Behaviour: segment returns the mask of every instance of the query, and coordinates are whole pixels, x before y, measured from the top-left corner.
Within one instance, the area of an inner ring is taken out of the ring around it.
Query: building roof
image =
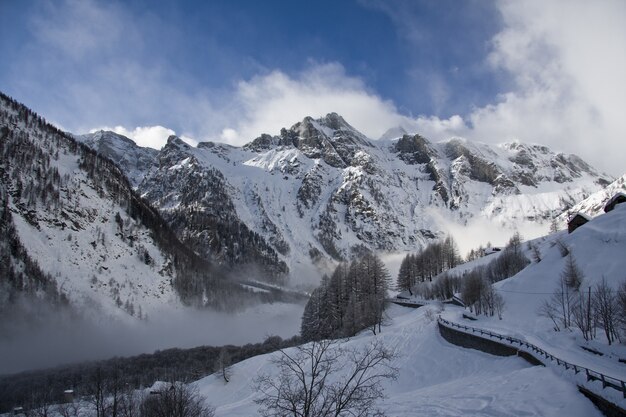
[[[609,199],[605,206],[607,206],[611,204],[616,200],[621,197],[621,198],[626,199],[626,193],[622,192],[619,192]]]
[[[588,221],[592,220],[592,217],[586,214],[581,212],[576,212],[578,213],[573,214],[568,221],[569,223],[577,217],[581,217],[586,220]]]

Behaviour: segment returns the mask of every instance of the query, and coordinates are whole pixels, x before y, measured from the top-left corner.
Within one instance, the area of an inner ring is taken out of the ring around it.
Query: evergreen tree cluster
[[[380,331],[383,318],[384,303],[389,285],[389,275],[382,261],[376,255],[368,254],[363,257],[350,263],[344,262],[340,263],[330,277],[324,275],[320,287],[314,290],[304,310],[301,327],[301,336],[306,341],[337,338],[351,336],[364,329],[369,328],[373,332]]]
[[[477,314],[483,314],[491,316],[497,314],[501,317],[504,304],[503,298],[493,289],[492,284],[510,277],[516,274],[527,266],[530,262],[523,252],[521,243],[522,239],[519,233],[515,233],[511,238],[502,252],[492,261],[489,264],[475,268],[471,271],[464,273],[462,277],[463,282],[461,297],[467,306]]]
[[[433,278],[441,273],[459,265],[462,261],[458,253],[457,245],[451,236],[447,236],[443,241],[431,243],[419,253],[413,254],[408,254],[403,260],[400,266],[397,281],[397,288],[402,291],[408,290],[413,295],[413,288],[417,283],[432,282]]]

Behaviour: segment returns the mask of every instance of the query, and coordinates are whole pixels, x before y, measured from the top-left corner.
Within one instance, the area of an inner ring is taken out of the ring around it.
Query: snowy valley
[[[435,144],[418,135],[388,136],[376,141],[366,137],[334,113],[318,119],[307,118],[276,136],[263,135],[240,148],[205,141],[194,147],[173,136],[161,150],[142,148],[126,137],[103,131],[78,137],[60,131],[16,101],[2,95],[0,108],[1,228],[0,254],[3,259],[1,348],[5,373],[71,360],[60,353],[82,336],[93,339],[91,355],[70,351],[73,361],[169,348],[237,344],[209,354],[220,355],[223,364],[201,374],[186,369],[184,377],[169,376],[168,383],[186,381],[199,402],[211,405],[218,416],[275,415],[258,391],[264,382],[278,381],[278,360],[320,343],[299,327],[303,311],[325,325],[320,310],[309,307],[321,291],[306,294],[320,283],[327,286],[335,277],[322,277],[342,261],[353,284],[336,301],[352,311],[350,336],[329,344],[327,354],[348,365],[329,370],[328,386],[341,385],[353,359],[374,343],[389,349],[390,378],[383,378],[369,404],[391,416],[426,415],[602,415],[577,389],[580,384],[623,409],[622,393],[597,381],[585,381],[553,366],[533,366],[519,357],[499,357],[449,343],[440,333],[437,317],[532,343],[556,357],[622,381],[626,380],[626,349],[618,339],[624,335],[618,308],[626,269],[626,204],[618,204],[610,213],[602,213],[606,200],[624,190],[624,177],[615,180],[593,168],[577,156],[554,153],[544,146],[515,143],[491,146],[456,138]],[[479,306],[465,294],[472,272],[506,255],[503,249],[456,265],[467,250],[487,241],[502,242],[518,230],[527,239],[515,248],[526,261],[513,274],[495,282],[480,281],[500,300],[498,314],[479,315]],[[604,282],[615,302],[614,344],[599,318],[582,334],[573,322],[560,322],[559,312],[547,315],[546,302],[562,293],[562,273],[572,262],[579,266],[579,283],[570,292],[573,318],[587,294],[598,293]],[[375,254],[416,253],[438,242],[446,242],[454,256],[451,268],[385,301],[386,290],[395,290],[397,275],[388,277]],[[466,308],[423,299],[448,280],[453,294],[466,300]],[[106,336],[135,343],[131,350],[98,350],[102,328]],[[559,231],[576,210],[596,217],[573,232]],[[358,325],[370,300],[381,305],[373,328]],[[385,278],[374,298],[364,283],[374,265]],[[51,316],[56,324],[43,336],[21,339],[33,326],[47,327]],[[72,400],[85,414],[93,411],[91,392]],[[53,362],[33,360],[50,337]],[[228,350],[247,353],[232,365],[221,357]],[[143,396],[165,384],[161,382],[132,392]],[[59,322],[76,331],[54,337]],[[402,307],[390,301],[426,304],[419,308]],[[11,400],[0,396],[4,408]],[[460,254],[450,235],[459,241]],[[241,345],[266,340],[258,346]]]

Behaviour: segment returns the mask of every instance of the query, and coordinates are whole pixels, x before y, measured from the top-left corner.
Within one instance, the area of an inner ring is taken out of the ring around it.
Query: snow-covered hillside
[[[481,318],[481,321],[488,321],[490,326],[503,327],[515,334],[531,337],[541,345],[545,345],[558,350],[567,349],[580,350],[577,345],[589,344],[603,351],[609,351],[601,329],[598,330],[598,340],[585,342],[577,329],[554,332],[551,320],[539,314],[540,305],[559,287],[559,280],[566,266],[567,257],[563,257],[559,245],[555,244],[557,240],[567,247],[571,256],[584,275],[579,291],[584,296],[588,295],[589,287],[593,297],[597,285],[604,279],[609,286],[616,290],[626,279],[626,204],[620,204],[611,212],[600,215],[570,234],[563,232],[530,242],[537,246],[541,252],[541,261],[532,263],[513,277],[495,284],[496,289],[503,297],[506,304],[504,317],[502,321]],[[623,379],[626,375],[626,365],[618,362],[614,356],[608,366],[621,373]],[[618,346],[620,357],[626,358],[626,348]],[[596,360],[595,355],[589,354],[592,360]]]
[[[370,141],[338,115],[332,113],[320,119],[307,118],[276,136],[263,135],[241,148],[208,142],[192,147],[173,136],[159,154],[157,171],[147,170],[145,180],[138,185],[138,190],[161,211],[182,238],[196,247],[212,248],[206,252],[221,262],[236,263],[257,262],[274,275],[299,267],[332,258],[346,258],[365,249],[390,252],[413,249],[448,232],[458,234],[466,227],[478,224],[483,233],[469,242],[459,238],[464,250],[489,238],[486,225],[510,235],[515,228],[535,237],[547,231],[550,220],[567,208],[600,189],[612,180],[573,155],[557,154],[542,146],[514,143],[492,146],[456,139],[434,144],[418,135]],[[233,248],[223,230],[233,228],[233,222],[241,238]],[[256,254],[245,248],[245,240],[255,240],[259,249]],[[121,158],[114,146],[108,146],[113,161]],[[128,168],[129,175],[134,177],[139,166]],[[96,147],[97,137],[84,138]],[[201,232],[197,225],[205,225]]]
[[[398,355],[393,364],[399,369],[398,381],[387,381],[384,386],[387,397],[376,405],[390,416],[412,416],[416,415],[447,416],[523,415],[528,416],[599,416],[603,415],[588,400],[578,393],[575,384],[559,377],[550,369],[531,366],[520,358],[514,357],[503,358],[449,344],[439,335],[433,315],[423,309],[415,310],[396,306],[387,311],[391,321],[377,337],[366,332],[342,343],[342,347],[360,349],[377,339],[396,351]],[[258,408],[253,400],[259,396],[253,381],[260,373],[277,374],[271,359],[280,353],[274,353],[249,359],[233,366],[230,381],[227,385],[219,374],[212,375],[194,383],[206,401],[216,407],[216,414],[223,417],[256,415]],[[344,368],[331,377],[329,382],[333,382],[348,370]]]
[[[614,289],[625,280],[626,260],[626,204],[620,204],[610,213],[599,216],[570,234],[563,232],[530,241],[530,245],[538,247],[541,257],[516,275],[493,285],[506,302],[503,318],[480,316],[474,321],[463,320],[461,307],[448,306],[442,311],[435,304],[415,310],[397,306],[387,309],[388,323],[377,336],[365,331],[349,340],[341,340],[341,346],[349,350],[362,348],[377,339],[400,354],[393,363],[399,369],[398,380],[384,382],[387,398],[376,404],[392,416],[424,415],[451,416],[461,415],[600,416],[600,411],[576,389],[576,384],[584,380],[584,375],[577,379],[573,372],[562,371],[557,367],[533,367],[516,357],[499,357],[449,344],[438,334],[435,317],[438,313],[454,321],[516,337],[537,345],[560,358],[622,380],[626,379],[626,366],[617,359],[626,357],[626,348],[622,345],[608,346],[602,337],[586,343],[576,329],[555,332],[551,321],[539,314],[539,306],[556,289],[566,261],[556,240],[567,247],[585,275],[580,291],[593,287],[604,278]],[[212,375],[194,383],[207,401],[215,406],[219,416],[254,415],[258,408],[254,379],[260,374],[278,375],[272,360],[280,352],[249,359],[233,366],[229,384],[218,375]],[[498,257],[496,253],[461,266],[447,273],[460,273]],[[603,391],[601,383],[596,382],[596,389],[618,404],[623,404],[620,393],[610,388]],[[603,357],[585,350],[582,346],[603,352]],[[344,366],[331,381],[337,381],[346,370]],[[524,243],[529,258],[533,251]]]
[[[187,305],[232,308],[225,296],[246,296],[245,300],[259,299],[259,295],[222,277],[218,271],[180,242],[159,214],[133,191],[127,179],[116,165],[52,126],[22,105],[3,95],[0,99],[0,196],[1,228],[7,235],[0,243],[3,267],[0,279],[0,312],[7,313],[22,295],[42,300],[47,293],[55,300],[77,307],[79,311],[101,318],[144,319],[165,306],[170,309]],[[111,146],[118,145],[116,137]],[[101,139],[109,138],[103,133]]]

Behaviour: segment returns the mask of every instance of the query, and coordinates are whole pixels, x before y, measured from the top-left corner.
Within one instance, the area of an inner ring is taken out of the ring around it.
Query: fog
[[[237,313],[223,313],[212,311],[200,311],[189,308],[166,308],[150,314],[149,319],[144,321],[123,319],[119,320],[71,317],[67,314],[49,313],[46,320],[35,325],[21,323],[6,317],[0,325],[0,375],[90,360],[106,359],[115,356],[129,356],[171,348],[187,348],[204,345],[218,346],[228,344],[240,345],[259,342],[271,335],[287,338],[299,333],[304,304],[273,303],[254,306]],[[464,226],[439,218],[440,224],[455,238],[461,256],[465,256],[469,250],[489,242],[497,246],[504,245],[515,231],[488,220],[478,219]],[[304,267],[293,269],[290,286],[308,291],[317,286],[323,273],[332,273],[335,263],[330,263],[322,266],[323,271]],[[392,296],[400,264],[408,251],[393,253],[379,253],[391,277]],[[519,230],[525,240],[545,234],[547,226],[521,223]]]
[[[427,214],[434,218],[440,228],[453,237],[459,249],[459,253],[462,257],[466,257],[470,250],[483,246],[489,243],[493,246],[504,246],[516,231],[520,233],[523,240],[528,240],[543,236],[549,233],[549,224],[541,224],[534,222],[521,220],[516,222],[514,227],[503,225],[500,221],[488,219],[480,217],[476,217],[464,225],[443,216],[435,210],[428,210]]]
[[[68,314],[49,314],[49,319],[34,326],[12,322],[10,328],[4,323],[0,340],[0,374],[8,374],[27,370],[45,368],[62,364],[109,358],[115,356],[128,356],[176,347],[186,348],[204,345],[218,346],[227,344],[242,345],[248,343],[262,342],[267,336],[276,335],[286,338],[299,334],[301,316],[304,308],[303,304],[275,303],[255,306],[235,314],[230,314],[189,309],[166,309],[151,315],[147,321],[98,321],[90,319],[70,319]]]

